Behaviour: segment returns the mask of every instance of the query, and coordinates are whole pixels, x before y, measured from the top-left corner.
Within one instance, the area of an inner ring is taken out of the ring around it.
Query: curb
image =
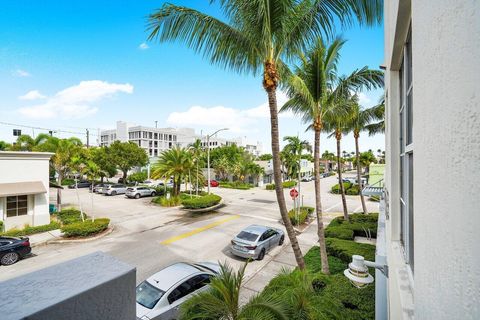
[[[222,207],[225,205],[223,199],[219,202],[219,203],[213,206],[205,208],[193,209],[191,209],[181,208],[182,211],[185,211],[191,213],[203,213],[213,211]]]
[[[53,240],[49,240],[44,244],[53,244],[72,243],[79,243],[93,241],[101,238],[105,236],[106,236],[114,231],[114,227],[113,226],[109,226],[106,230],[99,234],[95,236],[87,238],[79,239],[69,239]]]

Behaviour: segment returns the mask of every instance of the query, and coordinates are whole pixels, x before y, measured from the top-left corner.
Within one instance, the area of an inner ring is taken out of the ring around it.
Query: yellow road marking
[[[204,231],[215,227],[232,220],[236,219],[240,217],[239,215],[235,215],[224,219],[219,220],[204,226],[182,234],[177,236],[172,237],[166,240],[160,242],[161,244],[166,245],[170,244],[179,240],[186,238]]]

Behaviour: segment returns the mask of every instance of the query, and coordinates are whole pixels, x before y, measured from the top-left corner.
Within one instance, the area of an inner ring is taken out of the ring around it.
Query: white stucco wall
[[[388,283],[389,319],[466,319],[480,319],[480,197],[478,191],[480,173],[480,0],[424,0],[411,2],[413,70],[414,229],[415,269],[413,275],[409,274],[404,261],[402,249],[399,242],[399,180],[398,141],[399,123],[398,116],[399,104],[398,57],[402,55],[398,48],[402,46],[406,36],[406,28],[410,20],[410,1],[385,1],[385,52],[387,105],[386,156],[387,161],[386,184],[389,218],[386,225],[387,252],[390,271]]]
[[[41,181],[47,192],[28,196],[28,214],[22,216],[6,218],[4,222],[6,230],[15,227],[20,228],[27,224],[34,226],[42,225],[50,223],[49,206],[49,159],[52,154],[46,153],[20,152],[0,152],[0,183],[11,183],[20,182]],[[4,211],[5,203],[5,198],[0,197],[0,219],[4,219],[5,215]]]

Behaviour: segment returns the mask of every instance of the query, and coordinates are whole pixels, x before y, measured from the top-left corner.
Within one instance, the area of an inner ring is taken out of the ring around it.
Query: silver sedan
[[[279,245],[283,244],[285,237],[284,232],[279,229],[271,227],[256,225],[251,225],[240,232],[231,242],[231,251],[234,255],[245,258],[250,258],[258,260],[262,260],[267,252]]]

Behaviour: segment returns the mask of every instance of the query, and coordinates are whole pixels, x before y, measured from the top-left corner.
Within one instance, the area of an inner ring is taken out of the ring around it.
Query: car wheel
[[[134,198],[137,199],[141,198],[140,197],[140,194],[135,194]]]
[[[265,255],[265,249],[262,249],[257,258],[257,260],[263,260],[263,259]]]
[[[20,256],[15,252],[9,252],[2,256],[0,263],[2,265],[11,265],[15,263],[19,260]]]
[[[114,196],[118,193],[116,191],[112,191],[111,194],[113,196]]]
[[[285,239],[283,235],[282,235],[279,241],[279,246],[283,245],[284,241],[284,239]]]
[[[152,197],[156,196],[156,192],[152,192],[151,195]]]

